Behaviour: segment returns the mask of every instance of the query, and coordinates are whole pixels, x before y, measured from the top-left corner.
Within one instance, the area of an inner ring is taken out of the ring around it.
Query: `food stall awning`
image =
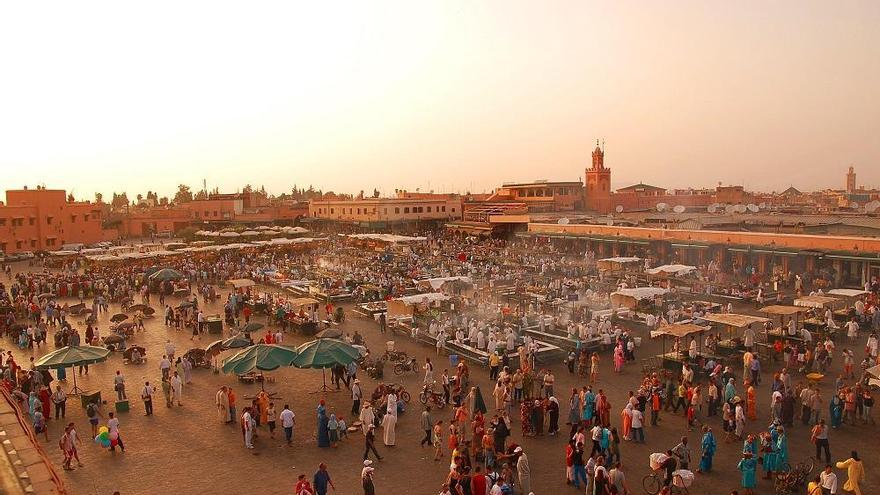
[[[233,279],[227,281],[227,285],[229,285],[236,289],[250,287],[256,285],[254,281],[250,279]]]
[[[765,314],[782,315],[786,316],[804,312],[808,311],[803,308],[794,306],[776,305],[764,306],[766,307],[761,308],[760,312]]]
[[[452,276],[448,277],[438,277],[420,280],[418,283],[424,286],[428,286],[433,290],[439,290],[445,283],[450,282],[459,281],[467,284],[471,284],[472,282],[470,278],[465,276]]]
[[[665,335],[675,337],[684,337],[691,334],[700,333],[706,331],[708,328],[690,323],[685,323],[683,324],[670,324],[651,331],[650,334],[651,338],[654,338]]]
[[[860,289],[852,289],[840,288],[828,291],[828,294],[833,295],[847,297],[860,297],[868,294],[868,292]]]
[[[741,314],[727,313],[710,313],[700,317],[703,320],[721,324],[728,325],[740,328],[744,328],[749,326],[754,323],[764,323],[770,320],[767,318]]]
[[[839,299],[833,297],[813,295],[814,296],[803,296],[794,300],[793,304],[797,306],[820,309],[834,304],[840,301]]]
[[[867,374],[876,378],[880,378],[880,365],[876,365],[872,367],[865,370]]]
[[[682,276],[695,271],[697,267],[688,265],[674,264],[669,265],[663,265],[653,268],[647,269],[646,273],[654,275],[667,275]]]
[[[297,298],[288,300],[288,302],[292,307],[297,308],[301,306],[309,306],[319,304],[319,302],[315,299],[307,297]]]
[[[445,301],[451,298],[443,293],[426,293],[400,297],[392,300],[398,301],[408,305],[421,304],[431,304],[438,301]]]
[[[637,288],[630,288],[620,289],[612,294],[612,296],[616,295],[630,297],[638,300],[651,299],[668,293],[668,290],[664,288],[654,287],[639,287]]]

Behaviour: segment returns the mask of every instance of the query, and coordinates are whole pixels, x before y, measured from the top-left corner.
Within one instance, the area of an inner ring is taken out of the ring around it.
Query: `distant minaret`
[[[856,190],[856,175],[854,171],[854,167],[850,166],[846,175],[846,193],[854,193]]]
[[[592,166],[585,171],[585,209],[600,213],[608,213],[612,210],[611,201],[611,169],[604,166],[604,149],[600,145],[597,139],[596,147],[592,153]]]

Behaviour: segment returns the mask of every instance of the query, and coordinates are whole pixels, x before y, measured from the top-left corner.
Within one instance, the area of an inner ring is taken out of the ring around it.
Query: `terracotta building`
[[[327,221],[355,223],[368,226],[377,226],[410,222],[459,220],[462,216],[462,198],[454,194],[418,194],[419,198],[406,197],[405,192],[403,197],[389,198],[367,198],[348,200],[331,199],[313,200],[309,202],[309,218]]]
[[[59,250],[63,245],[76,243],[91,244],[116,238],[116,230],[103,230],[103,205],[98,203],[69,201],[65,190],[51,190],[39,187],[35,189],[6,190],[6,203],[0,203],[0,250],[8,254],[30,251],[48,251]]]
[[[604,166],[604,151],[599,145],[597,140],[597,145],[592,154],[592,166],[585,171],[585,209],[600,213],[607,213],[612,211],[611,169]]]

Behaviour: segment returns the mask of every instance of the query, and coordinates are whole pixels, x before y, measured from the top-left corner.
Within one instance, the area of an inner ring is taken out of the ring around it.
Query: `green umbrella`
[[[44,370],[86,365],[105,361],[112,351],[102,347],[85,345],[83,346],[67,346],[45,355],[35,361],[34,365],[36,369]],[[73,373],[74,386],[70,393],[72,395],[78,394],[79,390],[76,384],[76,373]]]
[[[251,339],[240,333],[228,338],[222,341],[221,344],[222,349],[236,349],[248,347],[253,345],[254,343]]]
[[[325,369],[338,365],[347,365],[361,357],[360,351],[353,346],[340,340],[328,338],[320,338],[303,344],[296,349],[298,353],[292,364],[299,368],[318,368],[322,369],[323,384],[320,391],[326,392],[330,390],[326,384]]]
[[[283,367],[290,366],[297,353],[294,348],[281,345],[271,344],[258,344],[242,350],[223,361],[222,369],[224,373],[244,374],[254,370],[267,371],[271,371]],[[261,379],[261,388],[263,383]]]
[[[299,368],[328,368],[338,365],[346,366],[360,357],[360,353],[357,348],[347,343],[340,340],[328,338],[320,338],[303,344],[297,348],[297,357],[293,360],[293,365]]]
[[[170,280],[178,280],[184,278],[182,274],[176,270],[167,268],[159,270],[149,276],[149,281],[160,281],[162,282]]]
[[[255,322],[249,322],[243,327],[239,330],[243,333],[251,333],[261,329],[264,327],[264,324]]]

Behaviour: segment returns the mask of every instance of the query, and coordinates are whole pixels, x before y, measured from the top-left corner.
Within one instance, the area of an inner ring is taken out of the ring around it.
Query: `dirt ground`
[[[201,341],[191,342],[189,332],[166,328],[160,316],[146,321],[146,329],[129,342],[147,347],[146,365],[123,365],[120,354],[113,354],[107,362],[91,366],[89,375],[76,378],[80,386],[88,390],[101,390],[103,399],[111,401],[101,410],[104,415],[113,407],[112,375],[120,369],[126,378],[132,410],[119,416],[127,453],[111,453],[89,441],[90,428],[76,397],[68,401],[68,419],[76,423],[85,443],[79,450],[85,466],[62,474],[71,494],[148,494],[177,490],[187,493],[236,493],[255,490],[267,494],[292,493],[298,473],[312,475],[320,462],[326,462],[339,494],[361,493],[359,478],[364,444],[362,434],[352,435],[337,448],[317,449],[315,408],[320,397],[325,397],[330,411],[349,419],[351,400],[346,390],[322,395],[310,393],[320,387],[323,375],[317,370],[284,369],[271,374],[277,380],[266,388],[279,393],[275,408],[279,410],[287,402],[297,415],[294,446],[285,447],[280,430],[274,440],[261,430],[254,450],[245,450],[238,427],[218,423],[213,396],[221,385],[232,385],[240,398],[259,392],[259,384],[240,384],[234,376],[214,373],[206,369],[194,370],[192,384],[183,388],[183,407],[166,408],[160,392],[153,417],[146,417],[137,393],[142,382],[160,383],[158,365],[166,339],[172,339],[180,354],[195,346],[203,347],[217,337],[202,336]],[[377,446],[384,460],[374,464],[377,493],[437,494],[447,472],[448,459],[435,463],[430,449],[418,447],[422,434],[419,427],[420,406],[415,398],[397,424],[397,447],[384,447],[378,434]],[[644,493],[640,480],[649,472],[648,455],[674,446],[687,433],[698,459],[700,435],[697,431],[688,433],[683,417],[664,414],[659,426],[645,428],[647,445],[625,442],[620,446],[631,493]],[[517,415],[511,440],[523,445],[530,460],[535,495],[576,492],[564,479],[564,437],[521,438]],[[719,443],[714,472],[698,476],[690,492],[696,494],[726,494],[739,487],[738,461],[741,443],[724,443],[719,418],[709,419]],[[845,426],[829,435],[834,460],[844,460],[852,449],[859,449],[867,468],[877,463],[876,426]],[[640,381],[639,365],[629,364],[621,375],[612,374],[610,353],[604,353],[598,387],[606,389],[612,405],[612,423],[619,427],[619,412],[629,391]],[[372,321],[356,317],[346,306],[348,318],[341,328],[348,333],[358,329],[374,352],[381,352],[387,339],[421,361],[427,356],[435,357],[435,350],[405,338],[381,335]],[[550,366],[557,378],[556,390],[562,407],[560,422],[566,417],[569,392],[584,383],[566,370],[561,357]],[[791,463],[812,455],[808,428],[798,423],[788,432]],[[747,424],[747,431],[758,432],[768,425],[770,366],[766,366],[758,397],[759,420]],[[63,457],[57,446],[63,424],[54,420],[50,422],[50,441],[45,447],[59,468]],[[487,368],[472,366],[472,380],[480,385],[491,408],[491,388]],[[642,335],[644,344],[637,351],[637,359],[659,351],[659,344]],[[421,373],[398,380],[416,397],[421,381]],[[110,316],[120,308],[113,304],[109,313],[99,316],[101,335],[107,335]],[[376,382],[359,373],[365,396],[372,392]],[[877,480],[869,475],[862,493],[871,493],[880,487]],[[771,482],[760,480],[756,494],[774,493]],[[15,348],[14,353],[19,363],[27,363],[30,355]],[[285,344],[305,342],[306,337],[287,334]],[[222,313],[221,302],[207,305],[207,313]],[[450,408],[434,413],[434,418],[448,420]],[[438,376],[448,357],[436,358]],[[36,357],[54,349],[51,345],[33,353]],[[831,380],[826,380],[822,396],[827,399]],[[393,381],[393,375],[388,367],[385,380]],[[836,356],[835,373],[839,372],[840,358]],[[842,484],[847,475],[837,471]],[[8,339],[1,346],[14,347]],[[70,370],[66,387],[72,386]]]

